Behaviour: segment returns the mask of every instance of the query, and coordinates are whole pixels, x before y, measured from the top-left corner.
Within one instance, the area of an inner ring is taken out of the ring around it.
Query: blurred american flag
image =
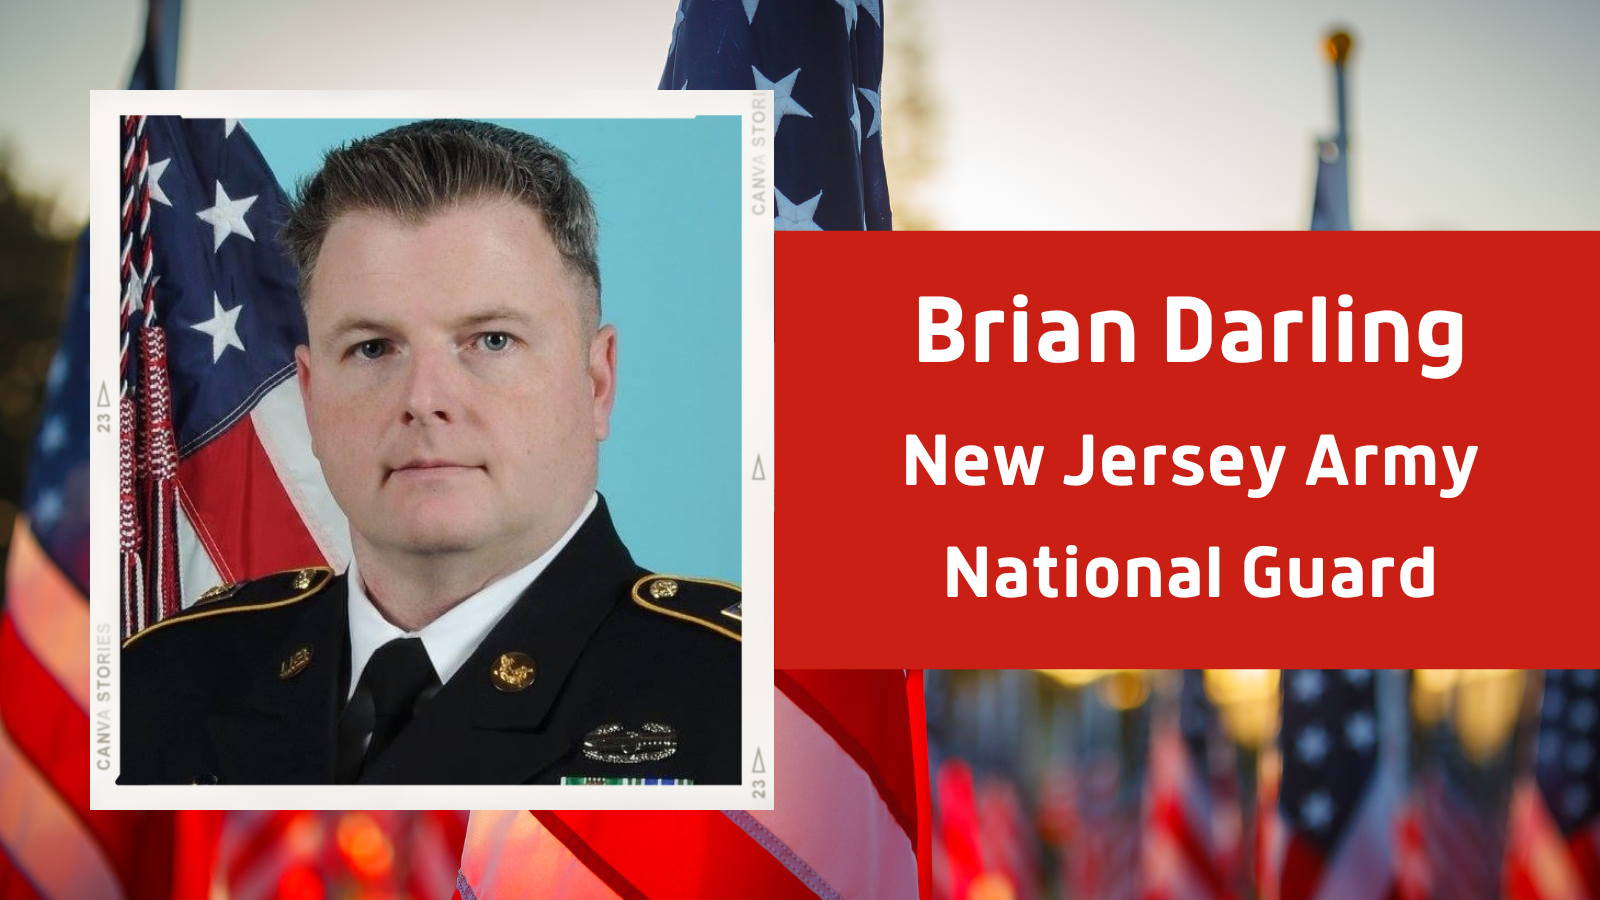
[[[1506,882],[1507,894],[1515,900],[1595,900],[1600,897],[1600,760],[1596,759],[1600,738],[1600,670],[1551,670],[1545,674],[1539,721],[1534,777],[1521,782],[1514,797]]]
[[[1277,801],[1270,812],[1279,820],[1263,827],[1270,841],[1262,849],[1262,895],[1285,900],[1337,897],[1353,900],[1384,900],[1395,890],[1393,834],[1403,786],[1389,754],[1387,766],[1380,749],[1378,673],[1373,670],[1284,670],[1282,674],[1282,723],[1279,738],[1282,772]]]
[[[770,153],[764,155],[776,177],[772,207],[777,230],[889,230],[891,217],[881,135],[884,12],[880,0],[680,0],[664,70],[658,87],[663,90],[774,90],[775,105],[771,115]]]
[[[1146,820],[1143,850],[1144,900],[1225,900],[1233,895],[1231,880],[1238,852],[1237,827],[1230,832],[1217,824],[1236,821],[1236,789],[1230,777],[1213,779],[1211,760],[1215,745],[1221,738],[1217,714],[1205,696],[1203,671],[1184,669],[1177,702],[1157,726],[1153,737],[1146,789]]]
[[[175,853],[191,832],[173,812],[96,812],[89,809],[88,776],[92,766],[90,714],[92,649],[87,597],[89,570],[89,497],[88,452],[91,427],[108,434],[117,426],[117,399],[108,389],[93,394],[88,376],[90,336],[89,245],[87,226],[77,241],[61,339],[49,369],[40,426],[35,438],[24,494],[23,513],[16,519],[6,573],[5,606],[0,616],[0,900],[200,900],[204,884],[175,872]],[[130,79],[130,88],[171,88],[176,66],[180,0],[149,0],[143,48]],[[93,651],[111,651],[117,644],[117,635],[94,635]]]

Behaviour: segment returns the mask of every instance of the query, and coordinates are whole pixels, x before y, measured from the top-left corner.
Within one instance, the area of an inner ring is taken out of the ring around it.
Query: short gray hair
[[[587,283],[592,292],[594,323],[599,321],[600,279],[597,255],[598,221],[588,190],[572,171],[570,156],[538,137],[486,122],[441,119],[415,122],[348,143],[327,153],[320,171],[302,181],[279,238],[299,271],[299,286],[304,304],[320,249],[328,231],[340,215],[360,211],[384,213],[406,223],[420,223],[433,214],[463,201],[506,197],[538,210],[564,262]]]

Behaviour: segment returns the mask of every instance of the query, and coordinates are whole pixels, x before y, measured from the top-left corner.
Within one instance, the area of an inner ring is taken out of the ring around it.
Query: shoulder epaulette
[[[739,586],[727,582],[676,575],[654,574],[642,577],[634,583],[631,593],[634,604],[653,612],[697,624],[738,641],[742,641],[742,593]]]
[[[154,631],[173,625],[226,614],[250,612],[284,607],[314,596],[327,586],[334,576],[333,569],[323,566],[287,570],[248,581],[215,586],[202,593],[189,608],[147,627],[128,638],[123,645],[124,649]]]

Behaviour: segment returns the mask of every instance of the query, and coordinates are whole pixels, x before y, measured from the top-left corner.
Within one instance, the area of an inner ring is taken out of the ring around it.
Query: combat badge
[[[649,721],[636,730],[625,729],[620,723],[610,723],[599,726],[585,736],[582,747],[584,757],[600,762],[629,764],[659,761],[672,756],[678,748],[678,737],[674,727]]]

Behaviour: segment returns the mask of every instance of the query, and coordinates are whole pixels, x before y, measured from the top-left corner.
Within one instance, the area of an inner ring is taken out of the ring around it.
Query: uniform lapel
[[[340,575],[320,596],[314,599],[262,672],[257,673],[238,709],[213,715],[207,725],[220,759],[226,761],[221,777],[224,782],[248,784],[315,784],[333,782],[336,721],[342,698],[337,696],[348,646],[345,578]],[[310,659],[300,668],[294,662],[297,652],[309,647]]]
[[[581,735],[551,732],[544,722],[590,639],[623,595],[637,568],[613,528],[603,497],[590,517],[551,564],[522,595],[456,674],[422,710],[382,757],[369,763],[362,782],[512,784],[526,782],[573,750]],[[513,652],[528,654],[538,668],[531,684],[519,691],[500,690],[490,675],[501,655]]]

